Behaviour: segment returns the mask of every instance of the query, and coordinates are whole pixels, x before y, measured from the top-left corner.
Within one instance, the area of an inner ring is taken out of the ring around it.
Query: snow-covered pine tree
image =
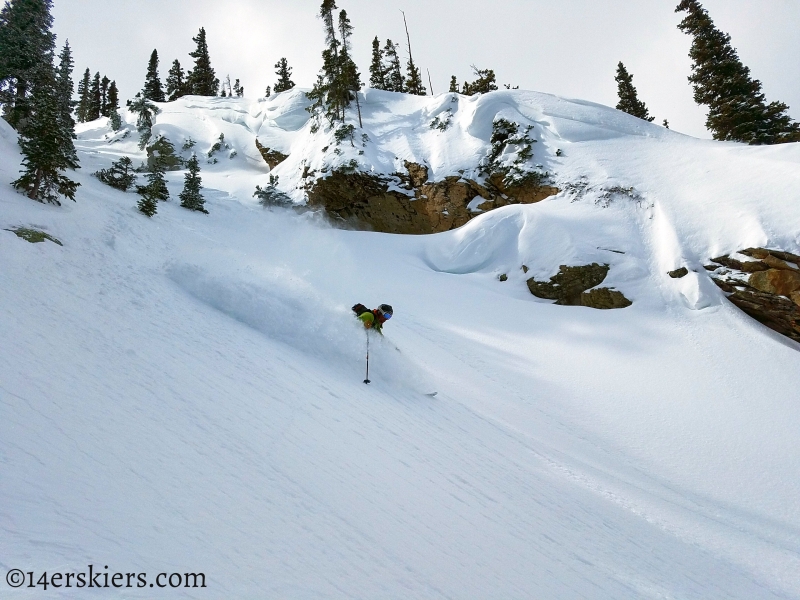
[[[233,88],[233,92],[236,97],[243,97],[243,89],[240,84],[240,80],[237,78],[234,83]]]
[[[75,169],[80,167],[74,157],[73,132],[62,117],[62,105],[60,101],[56,76],[52,63],[53,56],[51,51],[48,61],[42,62],[35,72],[29,72],[30,95],[27,107],[28,111],[20,137],[19,144],[24,157],[22,164],[24,170],[20,178],[12,182],[13,186],[34,200],[60,205],[58,197],[63,196],[74,201],[78,184],[63,174],[66,169]]]
[[[629,73],[622,62],[619,62],[615,80],[618,84],[618,95],[619,101],[615,108],[631,115],[650,122],[654,121],[654,117],[650,115],[645,103],[639,100],[637,91],[632,82],[633,75]]]
[[[787,113],[789,107],[780,101],[767,104],[760,80],[751,79],[749,68],[743,65],[735,48],[731,46],[731,36],[716,28],[707,11],[697,0],[682,0],[675,11],[688,13],[677,27],[693,38],[689,55],[692,60],[692,74],[688,79],[693,85],[695,102],[708,107],[706,126],[715,139],[744,142],[751,144],[770,144],[800,141],[800,124],[793,121]]]
[[[137,114],[137,130],[140,136],[139,145],[139,149],[144,149],[152,136],[152,127],[154,117],[160,112],[159,109],[140,93],[136,95],[134,99],[128,101],[127,106],[132,113]]]
[[[144,97],[155,102],[163,102],[166,100],[158,72],[159,62],[158,52],[155,48],[151,54],[148,64],[146,76],[143,91]]]
[[[94,174],[100,181],[114,188],[125,192],[135,184],[136,176],[132,161],[129,157],[123,156],[117,161],[113,162],[111,166],[107,169],[102,169]]]
[[[372,42],[372,60],[370,66],[370,86],[375,89],[384,90],[386,89],[386,74],[383,62],[384,60],[384,54],[377,35]]]
[[[167,100],[171,102],[181,97],[185,94],[186,85],[184,72],[178,59],[175,59],[168,73],[166,81],[166,92]]]
[[[267,87],[265,91],[265,98],[269,98],[271,97],[272,91],[271,86],[267,86]]]
[[[471,96],[479,93],[483,94],[498,90],[495,73],[492,69],[479,69],[474,65],[470,65],[477,78],[474,82],[464,82],[462,92],[465,95]]]
[[[220,85],[219,79],[216,77],[214,69],[211,66],[209,53],[206,38],[206,32],[204,28],[200,28],[198,35],[192,39],[196,44],[196,50],[188,55],[195,59],[195,65],[187,77],[187,88],[191,94],[202,96],[215,96]]]
[[[79,97],[76,112],[78,122],[87,122],[90,106],[91,73],[88,67],[85,71],[81,80],[78,84],[77,92]]]
[[[68,40],[59,56],[59,64],[56,74],[55,84],[59,107],[59,114],[60,126],[64,131],[69,132],[69,136],[64,143],[63,151],[69,163],[77,166],[79,162],[73,140],[77,137],[75,133],[75,121],[73,117],[73,112],[76,104],[73,98],[74,85],[72,80],[73,60]]]
[[[110,83],[110,79],[104,75],[101,80],[100,84],[101,96],[101,115],[106,117],[110,116],[110,108],[108,100],[108,95]]]
[[[145,177],[148,183],[143,186],[137,186],[137,191],[141,198],[138,203],[139,210],[149,217],[153,216],[157,211],[157,203],[160,201],[167,201],[169,198],[169,194],[164,176],[164,172],[163,165],[158,161],[152,161],[149,165]]]
[[[183,190],[179,195],[181,202],[181,206],[190,210],[202,212],[208,214],[208,212],[204,207],[204,199],[201,193],[202,189],[199,163],[196,154],[193,154],[191,158],[188,162],[188,171],[185,177],[185,181]]]
[[[427,94],[427,90],[423,84],[420,69],[414,64],[410,41],[410,37],[406,20],[405,13],[403,12],[404,21],[407,37],[409,58],[407,64],[407,70],[405,86],[405,91],[410,94],[423,96]]]
[[[402,69],[399,56],[397,49],[398,45],[393,43],[391,39],[387,39],[386,45],[384,47],[383,51],[385,58],[385,64],[384,69],[386,90],[397,92],[406,92],[405,78],[402,73]]]
[[[287,91],[295,87],[295,83],[291,80],[292,68],[289,67],[287,59],[283,56],[275,65],[275,73],[278,77],[278,80],[274,87],[274,92],[277,93]]]
[[[452,93],[457,93],[459,92],[459,88],[457,79],[455,75],[454,74],[451,78],[449,88],[448,92]]]
[[[14,0],[5,3],[0,13],[0,101],[5,119],[17,130],[23,129],[25,119],[29,116],[33,81],[43,63],[52,58],[55,47],[55,36],[51,31],[53,19],[51,14],[52,0]]]
[[[89,102],[87,114],[87,121],[92,121],[98,119],[101,113],[101,98],[100,81],[101,81],[99,72],[97,72],[92,80],[89,92]]]

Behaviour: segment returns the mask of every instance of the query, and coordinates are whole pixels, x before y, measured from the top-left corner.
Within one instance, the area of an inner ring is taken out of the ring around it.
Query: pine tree
[[[619,62],[615,80],[618,84],[618,93],[619,101],[616,107],[617,109],[649,122],[653,121],[654,117],[650,115],[645,103],[639,100],[637,91],[632,82],[633,75],[629,74],[622,62]]]
[[[15,0],[5,4],[0,14],[0,100],[6,120],[19,131],[24,127],[24,122],[30,114],[31,110],[33,78],[38,77],[42,66],[49,60],[52,68],[52,57],[55,47],[55,36],[51,31],[53,20],[51,13],[52,0]]]
[[[670,129],[669,123],[667,119],[664,119],[662,125],[664,128],[669,129]]]
[[[19,145],[24,156],[22,164],[24,170],[20,178],[12,182],[13,186],[34,200],[60,205],[58,198],[61,195],[74,201],[76,191],[80,184],[72,181],[62,173],[67,169],[75,169],[80,167],[74,157],[73,132],[62,117],[63,102],[59,99],[58,84],[52,61],[53,57],[51,52],[48,62],[41,63],[36,71],[28,74],[30,86],[30,94],[24,128],[20,136]]]
[[[267,86],[267,87],[265,91],[265,98],[269,98],[271,97],[272,91],[271,86]]]
[[[167,201],[169,198],[169,194],[166,184],[163,167],[159,162],[155,161],[149,167],[145,175],[148,183],[144,186],[137,186],[137,191],[141,198],[138,203],[138,207],[141,212],[149,217],[153,216],[157,211],[157,203],[160,201]]]
[[[202,96],[215,96],[220,84],[219,80],[215,75],[215,71],[211,66],[209,53],[206,38],[205,28],[201,28],[197,36],[192,38],[196,45],[196,50],[188,55],[195,59],[195,66],[187,77],[188,81],[187,86],[191,94]]]
[[[339,31],[342,41],[341,46],[339,76],[340,74],[340,86],[342,97],[341,103],[343,108],[342,122],[344,119],[344,109],[351,104],[352,100],[356,99],[359,119],[359,125],[362,126],[361,120],[360,103],[358,94],[362,86],[360,78],[360,74],[355,63],[351,57],[351,39],[353,28],[345,10],[342,10],[339,15]]]
[[[405,79],[403,75],[399,55],[397,51],[398,45],[395,44],[388,38],[383,50],[386,62],[384,70],[385,76],[386,91],[402,92],[406,91]]]
[[[201,212],[208,214],[208,211],[204,207],[204,199],[201,193],[202,186],[201,184],[200,169],[197,157],[194,153],[188,163],[188,172],[185,176],[185,181],[183,190],[179,195],[181,202],[181,206],[188,209]]]
[[[278,77],[278,80],[274,87],[274,92],[277,93],[287,91],[295,87],[295,83],[291,80],[292,70],[289,66],[286,58],[284,57],[279,60],[275,65],[275,73]]]
[[[108,98],[109,89],[110,83],[110,79],[104,75],[100,82],[101,98],[101,115],[106,117],[110,116],[110,108]]]
[[[343,122],[345,117],[345,110],[348,104],[349,92],[345,94],[347,83],[343,78],[340,51],[341,44],[337,38],[333,12],[337,8],[334,0],[323,0],[320,10],[320,17],[322,18],[326,33],[326,48],[322,51],[323,65],[314,86],[307,96],[314,103],[307,109],[311,112],[322,111],[331,124],[339,121]]]
[[[91,80],[91,76],[89,68],[87,68],[84,73],[82,78],[78,85],[77,91],[79,98],[76,113],[77,118],[79,122],[87,122],[90,109],[91,99],[90,100]]]
[[[168,101],[173,101],[183,96],[185,93],[186,84],[184,72],[178,59],[175,59],[169,71],[166,81],[166,93]]]
[[[74,132],[75,128],[75,121],[73,117],[73,112],[75,105],[73,98],[74,85],[72,79],[72,73],[74,64],[68,40],[59,56],[59,64],[56,74],[55,84],[59,107],[59,115],[60,127],[70,134],[63,143],[62,150],[69,164],[78,165],[78,158],[73,140],[77,138]]]
[[[450,82],[449,91],[451,93],[457,93],[459,92],[459,88],[457,79],[455,75],[454,74],[451,78]]]
[[[233,88],[233,94],[237,97],[243,97],[243,89],[240,84],[240,80],[237,78],[234,83]]]
[[[92,121],[98,119],[101,114],[101,98],[100,81],[101,81],[99,72],[97,72],[92,80],[89,92],[89,102],[87,114],[87,121]]]
[[[113,162],[110,168],[100,170],[94,174],[100,181],[116,189],[123,191],[127,191],[135,184],[136,176],[132,161],[129,157],[124,156],[117,161]]]
[[[372,42],[372,61],[370,65],[370,86],[375,89],[384,90],[386,89],[386,75],[385,68],[383,63],[384,59],[384,54],[377,35]]]
[[[132,101],[130,99],[127,104],[130,111],[138,116],[137,121],[137,129],[140,135],[139,148],[144,149],[152,136],[152,132],[153,120],[160,110],[139,92]]]
[[[498,89],[495,73],[492,69],[479,69],[474,65],[470,66],[477,78],[474,82],[464,82],[462,92],[465,95],[485,94]],[[451,87],[454,81],[451,80]]]
[[[143,91],[144,97],[155,102],[163,102],[166,100],[158,72],[159,62],[158,54],[156,49],[154,49],[149,60]]]
[[[403,13],[404,22],[407,35],[408,48],[409,58],[407,64],[407,71],[405,87],[407,93],[415,95],[426,95],[427,91],[422,81],[420,69],[414,64],[407,24],[405,16],[405,13]]]
[[[715,139],[744,142],[752,144],[773,144],[800,140],[800,124],[792,121],[787,112],[788,106],[780,101],[767,104],[760,80],[751,79],[749,68],[743,65],[731,43],[731,36],[716,28],[708,13],[697,0],[682,0],[675,11],[688,13],[677,27],[693,37],[689,56],[692,60],[692,74],[688,79],[693,85],[695,102],[708,107],[706,126]]]
[[[106,107],[110,117],[113,112],[117,112],[119,109],[119,95],[117,86],[115,80],[110,83],[108,90],[107,101]]]

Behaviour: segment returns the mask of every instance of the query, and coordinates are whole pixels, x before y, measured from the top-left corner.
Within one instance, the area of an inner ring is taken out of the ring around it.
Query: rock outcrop
[[[609,270],[609,265],[593,263],[585,266],[560,266],[559,271],[555,276],[551,277],[549,282],[540,282],[532,278],[527,280],[528,288],[534,296],[545,299],[556,300],[556,304],[562,305],[581,306],[599,309],[611,309],[624,308],[633,304],[621,292],[607,288],[595,288],[605,280]]]
[[[276,150],[265,147],[256,138],[255,144],[259,152],[271,169],[275,168],[279,164],[285,160],[288,156]]]
[[[327,176],[311,182],[307,188],[309,206],[323,206],[328,213],[344,220],[355,220],[381,232],[408,234],[426,234],[446,231],[460,227],[481,213],[504,205],[537,202],[560,192],[557,187],[535,184],[512,186],[500,189],[491,176],[485,185],[457,176],[447,177],[438,182],[429,181],[429,169],[423,165],[405,162],[406,173],[398,173],[392,178],[360,172],[335,171]]]
[[[705,267],[712,272],[712,280],[724,291],[731,302],[749,315],[770,328],[800,343],[800,256],[783,251],[760,248],[751,248],[738,252],[743,256],[756,260],[738,260],[729,256],[723,256],[712,259],[712,264]]]

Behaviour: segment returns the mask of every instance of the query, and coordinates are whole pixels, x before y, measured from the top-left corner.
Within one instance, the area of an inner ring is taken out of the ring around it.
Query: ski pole
[[[367,331],[366,334],[367,339],[366,362],[366,377],[364,381],[365,385],[370,383],[369,374],[369,335]]]

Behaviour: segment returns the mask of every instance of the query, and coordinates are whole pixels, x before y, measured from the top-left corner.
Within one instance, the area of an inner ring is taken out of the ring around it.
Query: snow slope
[[[163,105],[155,129],[180,146],[190,137],[206,153],[222,132],[230,146],[214,164],[202,163],[208,216],[183,210],[176,201],[183,173],[168,174],[172,199],[150,220],[135,211],[136,196],[105,187],[89,175],[124,153],[143,160],[132,138],[112,143],[103,120],[81,126],[78,201],[59,208],[32,203],[4,183],[0,191],[0,562],[3,571],[86,571],[88,563],[122,572],[206,572],[208,589],[159,589],[158,598],[800,598],[800,368],[800,346],[766,329],[727,303],[700,268],[709,257],[759,244],[800,252],[800,146],[757,148],[695,140],[597,105],[528,92],[500,92],[483,96],[418,98],[369,90],[362,100],[368,145],[327,154],[331,131],[311,132],[301,92],[284,93],[266,101],[190,98]],[[471,169],[485,155],[495,115],[534,125],[535,157],[566,192],[535,205],[505,207],[478,217],[456,232],[414,237],[334,229],[315,213],[261,208],[250,195],[270,178],[252,139],[292,155],[273,172],[298,202],[301,170],[357,159],[363,168],[391,174],[406,160],[429,164],[435,179]],[[523,280],[553,275],[559,264],[610,263],[609,281],[635,302],[629,309],[611,311],[555,306],[530,295]],[[365,336],[349,314],[349,305],[390,302],[397,310],[382,339],[371,340],[370,387],[363,384]],[[15,179],[19,157],[12,132],[0,120],[0,181]],[[38,226],[65,244],[28,244],[4,228]],[[156,597],[145,590],[92,590],[98,598]],[[452,127],[443,133],[430,129],[430,119],[453,106]],[[699,272],[674,281],[665,272],[684,265]],[[3,589],[2,597],[33,597],[42,591]],[[82,597],[83,590],[47,590],[51,597]],[[612,192],[615,187],[635,189],[633,196]]]

